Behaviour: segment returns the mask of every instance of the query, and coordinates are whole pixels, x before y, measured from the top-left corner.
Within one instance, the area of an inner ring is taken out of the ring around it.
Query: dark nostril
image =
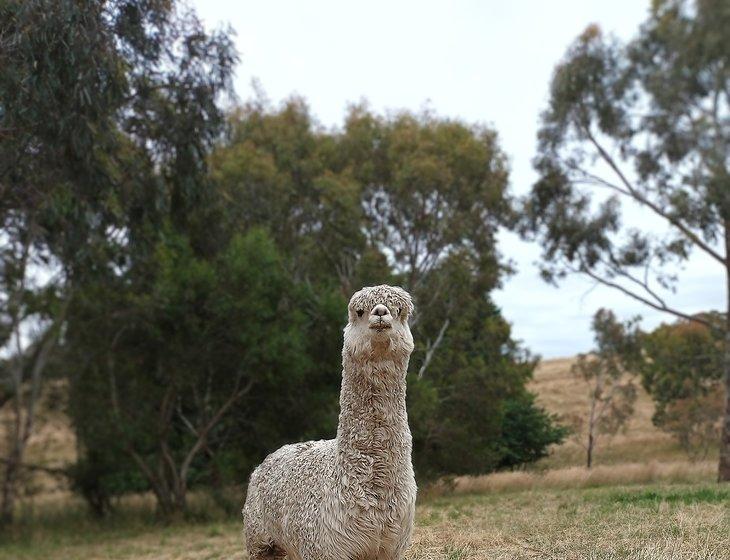
[[[385,305],[379,304],[377,305],[376,305],[372,311],[372,314],[378,316],[383,316],[388,314],[388,309]]]

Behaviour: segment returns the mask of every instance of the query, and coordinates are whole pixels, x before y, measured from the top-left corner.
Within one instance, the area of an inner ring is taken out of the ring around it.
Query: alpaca
[[[412,440],[406,413],[406,374],[410,355],[414,347],[408,321],[413,309],[410,294],[398,287],[382,285],[364,288],[352,296],[348,308],[348,323],[344,330],[343,363],[339,420],[336,438],[286,445],[268,456],[252,473],[243,512],[246,544],[251,560],[260,560],[286,557],[291,560],[401,560],[410,543],[417,490],[411,460]]]

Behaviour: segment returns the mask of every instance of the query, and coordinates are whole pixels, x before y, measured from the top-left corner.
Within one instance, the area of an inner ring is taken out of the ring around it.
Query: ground
[[[670,438],[653,427],[650,420],[653,410],[650,398],[642,392],[637,403],[637,411],[626,431],[600,446],[596,456],[596,467],[588,471],[582,467],[583,449],[577,440],[568,441],[528,472],[512,472],[458,479],[447,485],[420,493],[414,542],[408,560],[553,559],[730,559],[730,486],[714,484],[715,458],[691,464]],[[89,520],[82,503],[61,490],[24,501],[18,526],[0,537],[0,560],[74,559],[97,560],[160,560],[247,559],[242,547],[240,515],[235,511],[223,512],[207,506],[205,496],[193,496],[192,519],[166,524],[156,521],[150,496],[128,497],[115,517],[100,523]],[[563,414],[577,411],[587,404],[585,389],[569,375],[570,360],[553,360],[542,363],[531,386],[541,404],[554,413]],[[42,440],[34,444],[33,457],[40,459],[39,449],[50,444]]]
[[[487,492],[427,496],[419,503],[414,543],[408,555],[408,560],[527,559],[612,559],[617,558],[656,559],[730,559],[730,489],[711,483],[624,485],[590,488],[545,488],[533,489],[511,488]],[[52,558],[95,560],[162,560],[247,559],[242,550],[241,526],[238,520],[177,523],[165,526],[139,519],[117,520],[102,525],[90,523],[80,516],[75,517],[67,512],[45,524],[18,528],[8,543],[0,548],[0,559],[31,560]]]

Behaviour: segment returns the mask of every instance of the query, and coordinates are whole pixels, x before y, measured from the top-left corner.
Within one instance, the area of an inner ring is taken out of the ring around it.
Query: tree
[[[722,415],[722,376],[723,342],[718,336],[718,329],[711,329],[697,321],[679,320],[672,324],[664,324],[641,336],[642,356],[639,369],[643,385],[655,403],[654,424],[674,435],[684,450],[693,459],[706,457],[711,447],[718,441],[720,420]],[[705,314],[704,319],[711,322],[721,323],[724,319],[718,314]]]
[[[0,238],[3,244],[2,314],[9,328],[1,343],[13,342],[11,375],[17,411],[11,453],[5,462],[4,521],[12,519],[13,486],[24,446],[33,426],[33,412],[50,353],[56,349],[60,333],[71,334],[67,320],[79,291],[93,278],[112,277],[129,265],[136,250],[151,250],[158,240],[155,234],[165,217],[183,226],[189,209],[199,200],[207,150],[222,130],[223,116],[218,107],[219,97],[230,89],[230,76],[236,56],[226,32],[207,34],[192,13],[180,11],[168,0],[138,2],[123,0],[87,0],[79,2],[41,0],[9,1],[0,4],[0,171]]]
[[[37,404],[49,361],[58,340],[71,295],[66,283],[67,271],[55,252],[64,243],[68,248],[73,238],[80,255],[90,227],[80,216],[97,213],[104,189],[94,192],[91,187],[104,174],[103,165],[91,146],[104,146],[109,141],[107,115],[110,99],[117,93],[114,69],[103,62],[92,63],[100,45],[91,13],[85,22],[76,20],[77,28],[59,25],[60,18],[76,19],[84,8],[66,3],[8,1],[0,5],[0,65],[4,68],[0,80],[0,302],[0,343],[5,354],[10,356],[6,370],[13,410],[13,422],[7,428],[8,441],[3,460],[2,502],[0,524],[12,522],[18,479],[27,442],[33,431]],[[82,28],[89,34],[83,38],[75,32]]]
[[[212,179],[229,206],[224,216],[233,229],[244,230],[251,227],[264,227],[269,231],[277,245],[287,255],[292,276],[319,285],[331,285],[333,280],[347,298],[365,282],[375,282],[376,275],[360,266],[363,257],[378,260],[366,246],[362,228],[361,185],[355,181],[349,169],[337,162],[336,136],[319,128],[303,99],[292,98],[279,110],[272,109],[263,98],[259,97],[233,111],[230,117],[230,129],[225,141],[221,143],[211,157]]]
[[[206,464],[215,459],[226,439],[225,426],[235,406],[245,411],[248,421],[254,424],[261,415],[256,411],[258,396],[254,390],[257,385],[278,387],[284,400],[292,384],[304,393],[307,378],[314,387],[313,365],[306,351],[306,293],[289,282],[276,249],[263,232],[254,230],[245,236],[234,236],[221,253],[198,258],[184,238],[174,234],[160,243],[143,278],[122,277],[117,285],[99,284],[99,293],[89,286],[70,321],[74,333],[69,337],[69,361],[73,363],[71,411],[83,446],[93,454],[113,442],[132,461],[155,495],[162,513],[167,515],[185,512],[187,488],[204,474]],[[270,407],[286,414],[284,403]]]
[[[552,424],[553,419],[538,409],[524,387],[536,363],[511,339],[510,328],[489,296],[507,270],[496,249],[496,230],[509,214],[506,161],[493,130],[427,114],[377,115],[363,105],[352,107],[341,130],[326,130],[319,127],[302,100],[294,99],[274,110],[260,97],[232,114],[230,134],[212,155],[212,177],[228,204],[229,215],[236,227],[265,226],[287,260],[292,277],[307,282],[315,291],[326,294],[333,289],[346,297],[363,285],[391,282],[402,285],[414,294],[419,306],[412,327],[416,339],[423,341],[412,357],[409,385],[409,412],[414,435],[414,456],[419,477],[482,472],[538,458],[551,443],[560,439]],[[524,419],[526,432],[534,428],[535,434],[510,439],[505,429]]]
[[[533,463],[548,455],[551,446],[562,443],[569,433],[569,427],[560,424],[557,416],[548,413],[542,408],[535,405],[535,396],[528,391],[519,397],[507,401],[503,410],[502,431],[500,441],[502,457],[497,467],[501,469],[507,468],[511,469]]]
[[[730,134],[730,44],[726,30],[730,24],[730,7],[723,0],[657,0],[635,39],[627,45],[605,37],[597,26],[590,26],[576,41],[553,73],[549,107],[542,116],[535,166],[540,176],[524,203],[520,230],[529,238],[537,238],[543,245],[543,275],[553,282],[570,273],[582,274],[595,282],[617,290],[651,308],[718,329],[725,342],[724,375],[726,401],[718,476],[721,481],[730,480],[730,312],[721,326],[673,305],[667,293],[674,285],[673,265],[686,261],[693,252],[700,252],[724,272],[730,294],[730,173],[728,169],[728,149]],[[622,223],[622,203],[641,210],[647,217],[643,224]]]
[[[460,303],[451,295],[448,276],[435,272],[450,256],[455,255],[467,266],[478,289],[489,292],[507,269],[500,260],[496,250],[496,231],[509,214],[506,158],[499,147],[496,133],[486,126],[471,126],[427,113],[416,115],[405,113],[386,119],[372,114],[363,106],[353,106],[346,120],[344,133],[340,142],[353,176],[362,186],[362,202],[369,244],[388,256],[391,266],[404,284],[416,296],[421,312],[414,324],[416,331],[426,342],[424,352],[417,351],[413,359],[419,364],[419,378],[423,376],[451,323]],[[422,328],[420,321],[433,309],[438,309],[439,320],[428,329]]]
[[[0,345],[9,355],[0,368],[0,380],[5,389],[0,395],[0,403],[11,401],[11,415],[4,427],[6,439],[0,464],[3,468],[0,502],[0,527],[12,521],[21,470],[26,467],[23,463],[26,447],[35,427],[36,409],[40,398],[45,373],[65,318],[66,305],[60,298],[58,280],[52,275],[46,282],[37,280],[42,259],[32,233],[21,232],[23,219],[8,217],[5,222],[6,244],[0,251],[0,289],[3,296],[0,312]]]
[[[586,467],[591,468],[595,452],[601,435],[613,435],[623,428],[633,414],[637,391],[632,377],[639,355],[636,320],[620,323],[611,310],[599,309],[593,317],[592,327],[595,337],[596,347],[591,354],[580,354],[577,361],[571,368],[573,374],[588,385],[589,406],[585,416],[576,417],[573,422],[578,436],[585,437],[584,446],[586,450]]]
[[[462,253],[453,255],[439,264],[424,281],[423,288],[425,294],[433,286],[449,286],[444,297],[433,301],[431,307],[416,312],[422,314],[415,326],[422,337],[437,336],[445,315],[450,319],[437,350],[433,351],[427,371],[416,355],[412,363],[409,384],[409,414],[413,431],[414,463],[418,476],[426,479],[443,475],[478,474],[514,466],[535,460],[545,453],[550,444],[561,442],[563,433],[553,427],[553,419],[541,413],[525,386],[532,374],[536,363],[511,337],[510,327],[488,295],[489,284],[478,282],[471,257]],[[517,420],[530,422],[516,427]],[[531,430],[530,437],[524,433]]]

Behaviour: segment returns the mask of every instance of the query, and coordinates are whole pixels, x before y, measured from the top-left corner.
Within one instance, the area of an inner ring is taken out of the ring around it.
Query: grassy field
[[[730,559],[730,489],[710,483],[678,484],[656,483],[647,485],[619,485],[577,488],[506,488],[489,492],[458,492],[453,494],[424,496],[419,503],[414,543],[408,555],[411,560],[442,560],[541,558],[546,559],[678,558]],[[163,560],[246,559],[242,549],[241,526],[237,518],[205,520],[165,525],[155,522],[150,511],[130,511],[102,524],[89,522],[80,509],[75,514],[66,503],[63,511],[46,508],[34,524],[21,524],[0,549],[0,558],[9,560],[64,559]]]
[[[652,403],[646,394],[640,393],[635,414],[625,432],[603,442],[596,456],[596,466],[589,471],[582,468],[583,450],[577,440],[568,441],[528,472],[511,472],[455,479],[447,486],[425,489],[419,496],[414,543],[407,557],[411,560],[459,560],[539,558],[544,559],[730,559],[730,486],[715,485],[715,459],[691,464],[670,438],[651,425]],[[194,496],[191,519],[163,525],[156,517],[150,496],[127,498],[113,517],[102,522],[89,520],[82,503],[64,491],[46,492],[24,502],[18,524],[8,533],[0,535],[0,560],[75,559],[95,560],[152,559],[167,560],[244,559],[239,515],[235,512],[224,513],[212,506],[204,496]],[[586,390],[569,375],[570,360],[552,360],[542,363],[531,385],[543,406],[559,415],[576,411],[587,405]],[[42,447],[58,451],[49,441],[68,441],[61,415],[49,415],[51,424],[34,443],[33,458],[42,459]],[[38,481],[44,490],[49,481]]]

